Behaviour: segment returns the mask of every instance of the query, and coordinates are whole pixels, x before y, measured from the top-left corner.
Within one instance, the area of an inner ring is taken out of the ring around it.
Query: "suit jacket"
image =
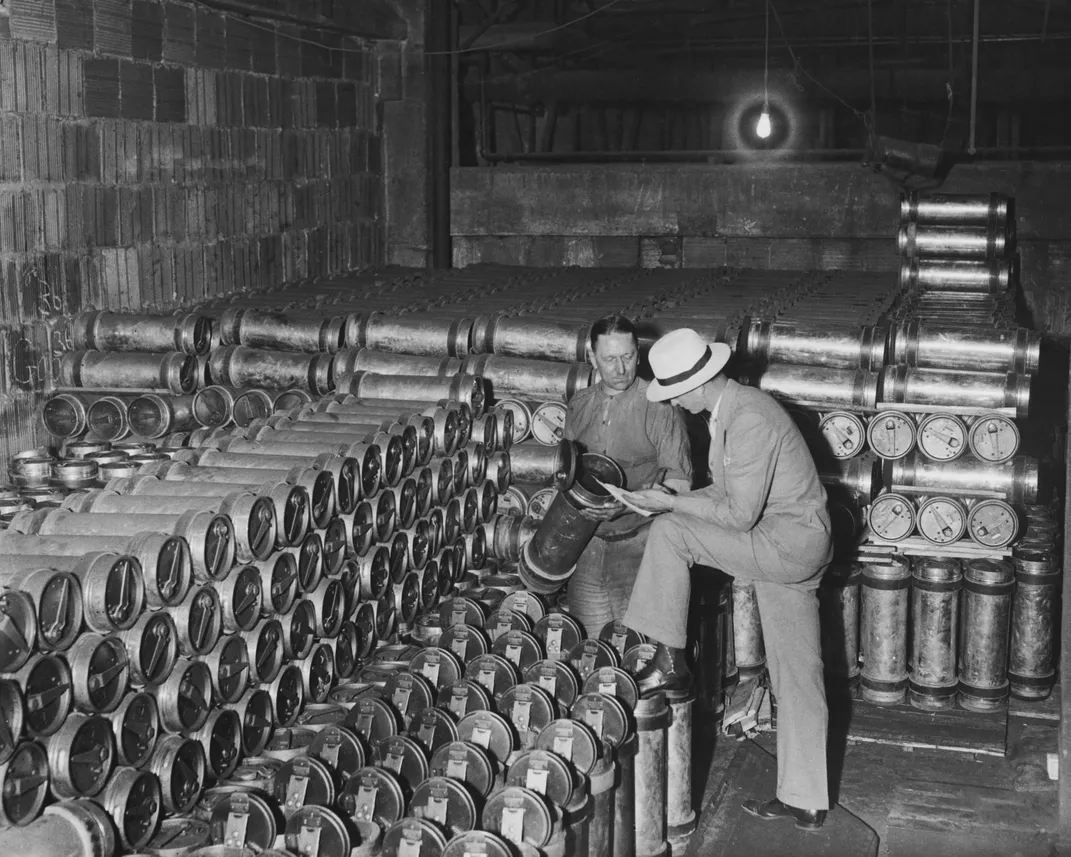
[[[752,533],[756,558],[762,565],[778,561],[794,572],[811,567],[817,573],[831,561],[833,552],[827,499],[812,457],[795,423],[768,393],[729,381],[723,395],[712,431],[708,460],[712,484],[694,493],[710,498],[709,519],[728,529]]]

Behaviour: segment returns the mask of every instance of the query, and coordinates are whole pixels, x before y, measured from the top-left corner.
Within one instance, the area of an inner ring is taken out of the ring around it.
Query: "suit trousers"
[[[566,602],[569,614],[579,622],[590,637],[597,638],[605,625],[611,621],[623,619],[639,569],[650,527],[646,525],[617,540],[605,540],[597,536],[593,537],[576,564],[575,570],[569,581]]]
[[[665,513],[654,520],[624,621],[629,627],[669,647],[684,648],[687,642],[687,619],[691,585],[689,567],[693,564],[710,566],[755,585],[772,689],[778,703],[777,752],[778,762],[777,798],[792,806],[812,810],[829,809],[826,752],[828,718],[820,643],[817,591],[822,569],[796,569],[770,557],[755,532],[731,531],[695,516]],[[765,555],[761,564],[755,554]]]

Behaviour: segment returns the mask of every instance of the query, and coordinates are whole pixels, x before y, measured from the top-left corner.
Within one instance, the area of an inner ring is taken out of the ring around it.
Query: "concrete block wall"
[[[164,310],[215,295],[377,264],[384,258],[382,154],[377,118],[378,62],[376,44],[314,26],[329,5],[319,0],[260,0],[243,4],[305,18],[309,26],[217,12],[200,3],[165,0],[0,0],[0,422],[0,461],[36,440],[33,410],[38,392],[51,380],[52,358],[65,344],[51,341],[49,320],[87,308]]]

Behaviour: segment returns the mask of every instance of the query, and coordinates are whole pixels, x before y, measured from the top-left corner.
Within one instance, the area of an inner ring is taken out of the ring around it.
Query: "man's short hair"
[[[635,325],[629,318],[620,314],[612,314],[599,319],[592,325],[590,333],[590,345],[594,351],[599,336],[620,333],[631,335],[634,345],[638,346],[638,339]]]

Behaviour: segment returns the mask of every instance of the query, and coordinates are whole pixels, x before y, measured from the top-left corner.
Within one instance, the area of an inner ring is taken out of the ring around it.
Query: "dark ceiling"
[[[725,149],[724,123],[756,89],[784,102],[801,129],[792,146],[808,150],[864,147],[874,132],[957,151],[968,144],[972,92],[976,94],[975,144],[995,151],[1071,145],[1066,108],[1071,90],[1071,0],[978,0],[977,76],[973,75],[975,0],[829,0],[723,0],[455,0],[457,68],[469,130],[478,136],[469,157],[491,153],[595,151],[631,148],[665,150]],[[639,132],[613,133],[612,123],[639,126]],[[650,128],[654,115],[661,134]],[[556,127],[547,134],[547,116]]]

